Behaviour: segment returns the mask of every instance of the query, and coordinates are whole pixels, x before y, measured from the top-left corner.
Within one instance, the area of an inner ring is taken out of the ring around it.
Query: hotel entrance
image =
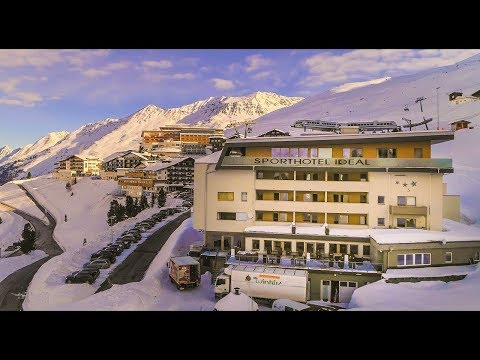
[[[341,281],[321,280],[321,300],[328,302],[335,303],[346,303],[350,302],[352,294],[358,286],[358,282]]]

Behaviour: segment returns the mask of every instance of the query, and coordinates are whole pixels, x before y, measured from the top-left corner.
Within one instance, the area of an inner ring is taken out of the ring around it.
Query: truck
[[[248,265],[230,265],[216,278],[214,290],[216,298],[221,298],[231,292],[236,288],[240,288],[240,291],[253,298],[270,301],[270,303],[277,299],[290,299],[295,301],[304,302],[308,301],[310,292],[308,277],[308,272],[304,270],[286,268]]]
[[[167,264],[169,271],[169,276],[171,282],[176,284],[178,290],[182,290],[186,288],[193,287],[199,287],[201,280],[200,263],[191,257],[189,256],[178,256],[176,257],[171,257]]]

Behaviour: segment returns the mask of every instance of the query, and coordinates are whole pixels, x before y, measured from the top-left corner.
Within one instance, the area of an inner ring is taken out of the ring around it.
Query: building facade
[[[316,266],[308,266],[315,279],[312,290],[316,299],[327,293],[331,299],[340,287],[354,288],[375,280],[388,267],[399,266],[389,256],[403,255],[411,242],[394,240],[386,248],[392,247],[392,253],[385,252],[383,243],[376,240],[379,236],[376,232],[391,234],[398,238],[398,233],[421,238],[442,234],[444,206],[443,175],[454,172],[451,159],[431,159],[431,145],[454,139],[453,131],[419,131],[390,133],[318,135],[305,137],[258,138],[227,140],[222,151],[199,159],[195,162],[194,227],[204,232],[205,246],[225,250],[236,248],[248,254],[274,254],[293,258],[307,258],[323,264],[319,270]],[[468,249],[455,255],[460,263],[468,263],[475,255],[475,236],[466,242]],[[444,252],[441,248],[436,256],[432,251],[430,260],[425,254],[425,264],[414,264],[419,266],[444,265]],[[361,281],[353,281],[350,277],[358,279],[357,273],[364,276]],[[420,241],[416,250],[423,248],[427,242]],[[370,272],[362,270],[366,263]]]
[[[101,168],[102,164],[101,160],[97,158],[93,158],[83,157],[77,155],[73,155],[63,160],[59,161],[58,165],[53,175],[54,178],[65,180],[68,180],[74,177],[80,176],[84,176],[99,175]]]
[[[147,153],[139,153],[132,150],[127,151],[114,153],[104,159],[102,166],[103,170],[107,172],[114,171],[118,168],[135,168],[138,166],[142,165],[142,163],[151,160],[155,160],[157,156]]]

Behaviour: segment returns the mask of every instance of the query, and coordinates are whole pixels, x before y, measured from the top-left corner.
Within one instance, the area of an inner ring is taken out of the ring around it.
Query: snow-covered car
[[[109,261],[106,259],[95,259],[95,260],[85,263],[83,266],[84,270],[86,268],[93,268],[102,269],[109,268],[111,265],[110,261]]]
[[[91,272],[83,270],[79,271],[77,271],[67,276],[66,275],[65,281],[67,284],[76,283],[87,283],[92,284],[94,283],[96,278]]]

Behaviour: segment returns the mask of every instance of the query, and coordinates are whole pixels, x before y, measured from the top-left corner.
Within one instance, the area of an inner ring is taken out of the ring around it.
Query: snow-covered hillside
[[[286,130],[296,133],[296,129],[289,127],[295,120],[304,119],[322,119],[342,122],[372,120],[394,120],[400,125],[406,124],[402,116],[415,122],[423,120],[423,116],[435,119],[429,125],[429,129],[436,128],[437,112],[437,86],[439,95],[440,128],[447,128],[449,122],[476,114],[469,121],[479,122],[480,112],[480,101],[457,105],[449,101],[448,94],[454,91],[460,91],[469,96],[480,89],[480,54],[456,64],[431,70],[420,72],[416,74],[394,78],[379,83],[365,86],[364,82],[360,83],[361,87],[355,87],[353,82],[347,85],[350,90],[338,92],[338,88],[345,90],[347,84],[308,98],[290,107],[278,110],[257,119],[253,129],[252,136],[260,134],[275,128]],[[420,108],[420,104],[414,101],[421,96],[427,98],[422,101],[423,113]]]
[[[177,108],[163,109],[153,105],[149,105],[131,115],[121,119],[113,119],[109,118],[98,122],[85,125],[70,133],[65,132],[51,133],[31,145],[26,146],[14,152],[0,160],[0,174],[8,172],[8,177],[3,175],[4,181],[13,176],[24,177],[28,171],[34,176],[44,175],[52,171],[55,167],[55,163],[71,155],[77,154],[103,158],[114,152],[131,149],[138,150],[142,131],[157,129],[161,126],[175,124],[181,121],[188,124],[201,123],[210,126],[223,126],[232,121],[241,122],[296,103],[303,98],[290,98],[281,96],[274,93],[264,93],[258,92],[248,96],[231,98],[225,97],[211,98]],[[0,185],[3,177],[0,176]]]
[[[12,152],[12,150],[7,144],[6,146],[0,147],[0,160]]]
[[[304,99],[300,97],[286,97],[270,92],[258,92],[242,97],[212,97],[206,100],[195,103],[189,106],[193,106],[197,109],[181,120],[181,123],[196,125],[207,125],[213,127],[225,128],[231,122],[254,119],[279,109],[291,106]]]

